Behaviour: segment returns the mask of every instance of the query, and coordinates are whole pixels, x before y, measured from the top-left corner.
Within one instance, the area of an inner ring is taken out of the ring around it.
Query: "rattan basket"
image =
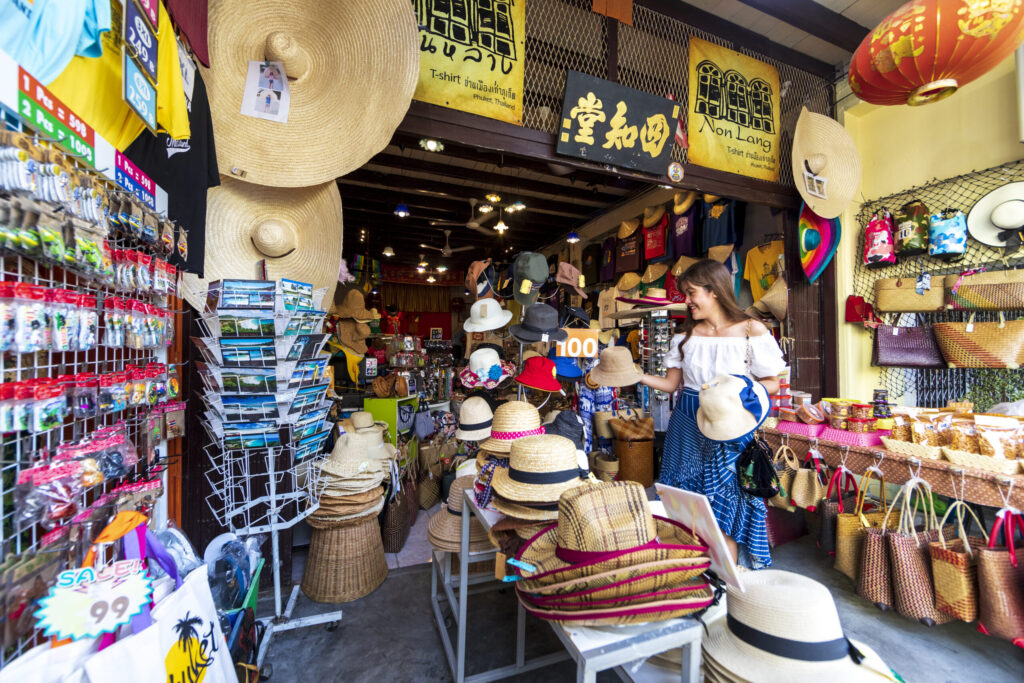
[[[1010,460],[966,452],[943,447],[941,451],[943,457],[953,463],[961,466],[975,468],[1007,475],[1019,474],[1021,470],[1020,460]]]
[[[313,529],[306,566],[301,585],[303,593],[313,601],[328,603],[349,602],[365,596],[377,588],[386,578],[388,571],[380,533],[380,528],[376,515],[358,519],[353,523],[329,529]]]
[[[918,295],[916,289],[916,280],[913,276],[904,278],[882,278],[875,281],[874,286],[876,310],[883,312],[916,312],[925,313],[938,311],[944,308],[944,291],[940,277],[933,280],[931,288]]]
[[[887,450],[912,457],[931,459],[939,459],[941,454],[941,448],[937,446],[930,446],[909,442],[901,441],[888,437],[882,437],[882,441]]]

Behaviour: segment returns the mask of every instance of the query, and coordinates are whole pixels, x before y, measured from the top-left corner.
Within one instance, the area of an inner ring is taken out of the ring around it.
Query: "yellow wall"
[[[880,107],[861,102],[846,110],[843,122],[856,144],[863,164],[863,180],[857,199],[842,216],[843,237],[836,258],[837,294],[840,317],[838,338],[840,386],[843,397],[870,399],[873,389],[878,387],[878,370],[870,365],[871,336],[859,326],[842,322],[846,297],[852,290],[853,266],[861,256],[857,251],[859,235],[863,228],[855,219],[863,202],[886,196],[907,188],[1016,160],[1024,157],[1024,150],[1018,138],[1018,110],[1014,58],[1010,57],[983,77],[965,86],[948,99],[921,107]]]

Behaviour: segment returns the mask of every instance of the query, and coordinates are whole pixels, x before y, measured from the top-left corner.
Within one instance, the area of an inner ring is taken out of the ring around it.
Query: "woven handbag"
[[[408,505],[406,501],[406,493],[396,482],[400,482],[401,478],[397,470],[397,465],[392,464],[392,493],[383,509],[381,519],[381,536],[385,553],[396,553],[400,552],[411,530]]]
[[[438,463],[432,466],[436,469],[437,474],[434,473],[433,469],[428,469],[418,482],[417,493],[419,507],[424,510],[429,510],[440,501],[441,483],[440,477],[441,467]]]
[[[843,466],[836,468],[829,482],[826,492],[819,505],[821,513],[821,521],[817,546],[830,555],[835,555],[836,545],[836,523],[838,515],[856,506],[859,496],[859,490],[852,473]],[[832,500],[833,489],[836,494],[836,500]],[[852,490],[852,495],[846,495]]]
[[[617,457],[614,455],[605,451],[597,451],[591,453],[590,458],[591,469],[598,479],[605,482],[613,482],[618,478],[619,464]]]
[[[393,374],[378,377],[372,382],[371,387],[377,398],[390,398],[394,393],[397,375]]]
[[[978,551],[988,544],[988,537],[980,520],[974,512],[962,499],[958,499],[949,506],[939,527],[944,526],[951,513],[956,510],[956,532],[958,537],[947,542],[944,534],[940,534],[938,542],[932,542],[929,547],[936,598],[936,608],[943,613],[965,622],[976,621],[978,614],[978,586],[977,571]],[[973,517],[984,537],[968,536],[964,526],[964,509]]]
[[[860,481],[856,505],[853,512],[843,512],[836,516],[836,543],[834,568],[857,582],[861,563],[861,557],[867,529],[879,529],[885,521],[888,508],[886,497],[884,475],[876,468],[871,467],[866,470]],[[881,506],[873,510],[865,512],[866,495],[874,472],[878,474]],[[889,528],[894,527],[899,520],[895,517],[890,517]]]
[[[866,528],[861,553],[861,558],[857,580],[857,593],[883,611],[887,611],[892,608],[894,601],[891,574],[886,539],[888,532],[888,516],[880,528]]]
[[[617,481],[631,481],[638,482],[646,488],[652,486],[654,481],[654,464],[653,460],[654,444],[653,440],[633,440],[629,441],[616,439],[613,442],[613,453],[618,461]]]
[[[931,326],[925,325],[909,327],[881,324],[876,328],[872,354],[872,365],[882,367],[941,368],[947,367]]]
[[[945,300],[947,309],[958,310],[1024,310],[1024,270],[1002,270],[981,272],[969,271],[959,274],[947,275],[945,279]]]
[[[952,617],[937,610],[935,603],[935,594],[932,578],[928,543],[938,538],[940,530],[933,507],[931,487],[925,480],[911,479],[901,489],[897,496],[904,493],[905,499],[901,510],[899,526],[886,537],[892,571],[892,583],[896,610],[903,616],[930,627],[951,621]],[[912,511],[909,501],[914,492],[918,492],[918,499],[923,506],[924,518],[924,528],[919,532],[914,523],[916,508]]]
[[[654,439],[654,417],[641,418],[634,413],[628,417],[611,417],[608,422],[615,439],[625,441],[646,441]]]
[[[410,528],[414,526],[418,517],[419,511],[418,479],[416,469],[417,463],[414,459],[402,478],[408,514],[408,521]]]
[[[777,471],[780,488],[780,493],[768,501],[769,505],[784,510],[793,511],[797,508],[790,501],[792,485],[797,472],[800,468],[800,462],[794,451],[787,443],[783,443],[775,453],[774,463]]]
[[[944,292],[943,287],[934,285],[940,282],[937,278],[930,289],[918,294],[916,290],[916,279],[912,277],[905,278],[883,278],[876,280],[874,284],[875,300],[875,310],[882,312],[913,312],[924,313],[940,311],[944,306]]]
[[[1024,320],[1006,320],[1004,314],[1000,311],[1000,321],[975,323],[973,313],[967,323],[957,322],[942,322],[934,324],[935,335],[943,356],[949,367],[970,368],[1019,368],[1024,360]]]
[[[1019,514],[1004,508],[998,512],[990,537],[988,547],[979,550],[978,567],[979,595],[979,632],[1009,640],[1019,646],[1024,648],[1024,562],[1018,562],[1013,532],[1018,529],[1024,531],[1024,519]],[[1006,547],[1001,548],[995,546],[1000,530],[1005,534]]]
[[[810,511],[815,512],[825,492],[825,486],[823,482],[825,475],[820,456],[815,450],[809,450],[802,467],[796,472],[792,483],[791,502],[794,506]],[[809,461],[813,463],[811,467],[806,467]]]

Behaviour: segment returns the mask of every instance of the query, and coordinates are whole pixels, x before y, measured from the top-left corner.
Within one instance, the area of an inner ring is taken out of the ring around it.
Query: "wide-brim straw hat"
[[[372,414],[366,411],[356,411],[349,416],[351,431],[361,432],[365,430],[367,431],[382,432],[389,427],[388,423],[383,421],[375,421]]]
[[[352,319],[340,319],[336,325],[336,335],[338,339],[344,346],[360,355],[365,355],[368,349],[366,342],[371,333],[370,327],[366,324],[357,322]]]
[[[574,612],[612,608],[628,605],[636,606],[651,603],[695,597],[706,599],[714,597],[706,580],[699,576],[684,581],[680,581],[659,590],[644,590],[630,584],[605,588],[573,595],[535,595],[526,590],[519,591],[519,597],[524,603],[537,609]]]
[[[665,276],[669,269],[669,266],[666,262],[649,264],[641,277],[641,282],[648,284],[654,283]]]
[[[871,648],[860,642],[848,640],[844,634],[832,596],[827,587],[807,577],[787,571],[768,569],[744,574],[744,592],[729,592],[727,617],[712,624],[703,640],[703,650],[731,677],[767,683],[799,681],[827,681],[834,683],[893,680],[891,670]],[[851,644],[865,657],[858,665],[851,655]]]
[[[710,568],[710,559],[705,556],[643,562],[620,568],[616,568],[543,585],[524,584],[524,591],[535,597],[545,598],[552,597],[581,600],[589,598],[602,599],[623,595],[643,594],[662,591],[676,586],[683,585],[697,577]]]
[[[463,329],[468,332],[483,332],[497,330],[507,325],[511,320],[513,315],[511,311],[502,308],[499,302],[492,298],[484,298],[478,300],[471,305],[469,318],[463,324]]]
[[[621,275],[615,287],[620,293],[625,293],[637,288],[641,282],[642,279],[640,274],[632,272],[628,272]]]
[[[562,493],[587,482],[590,469],[581,468],[575,446],[571,440],[561,436],[546,434],[521,438],[510,445],[509,467],[496,470],[491,483],[495,492],[503,498],[512,502],[557,503]]]
[[[529,614],[545,620],[568,625],[585,626],[618,625],[647,623],[667,620],[691,615],[712,605],[714,601],[712,590],[706,586],[700,590],[691,592],[685,597],[646,603],[575,611],[537,609],[521,598],[524,608]]]
[[[692,190],[685,192],[679,192],[675,193],[673,201],[673,214],[680,215],[686,213],[693,205],[698,196],[697,190]]]
[[[1011,182],[996,188],[979,199],[970,210],[967,217],[967,228],[970,236],[982,244],[998,248],[1006,246],[1011,232],[1024,229],[1024,182]]]
[[[630,386],[639,382],[643,375],[641,370],[634,362],[630,349],[622,346],[610,346],[600,351],[598,364],[588,373],[591,380],[601,386],[612,387]]]
[[[480,448],[498,454],[506,454],[510,452],[512,443],[518,439],[529,436],[539,435],[544,433],[539,413],[536,407],[525,401],[508,401],[495,409],[490,438],[480,443]]]
[[[348,318],[359,322],[368,322],[374,319],[379,319],[379,314],[375,318],[373,311],[367,309],[363,292],[357,289],[350,289],[343,294],[336,290],[336,296],[334,309],[332,313],[342,319]],[[339,297],[342,301],[336,301]]]
[[[493,413],[489,403],[483,398],[479,396],[474,396],[466,399],[460,407],[458,425],[455,432],[455,438],[464,441],[484,441],[490,436],[493,419]]]
[[[764,385],[747,377],[732,375],[719,375],[702,386],[699,392],[699,406],[696,413],[696,422],[701,433],[710,440],[720,442],[732,441],[743,438],[759,427],[768,416],[771,410],[771,402]]]
[[[633,235],[640,226],[641,222],[640,217],[620,222],[620,227],[616,236],[620,239],[624,239]]]
[[[617,569],[624,569],[636,564],[666,560],[706,557],[708,548],[690,529],[668,518],[654,517],[651,513],[643,487],[634,482],[622,481],[611,483],[596,482],[567,491],[559,500],[559,514],[557,523],[528,541],[517,554],[517,559],[533,567],[529,572],[517,567],[524,590]]]
[[[408,110],[419,78],[420,58],[417,15],[410,3],[402,0],[363,0],[323,3],[306,0],[297,3],[247,2],[240,0],[218,0],[209,6],[209,41],[212,69],[202,69],[215,130],[218,165],[223,172],[231,172],[248,183],[281,187],[306,187],[334,180],[366,164],[371,157],[385,148]],[[288,81],[290,104],[286,123],[241,115],[240,101],[245,88],[249,61],[282,61]],[[368,83],[387,84],[387,87],[366,87]]]
[[[691,266],[699,262],[699,259],[693,258],[688,256],[682,255],[676,261],[672,267],[671,274],[677,278],[682,275]]]
[[[314,186],[290,189],[257,186],[222,176],[220,186],[211,188],[207,194],[205,266],[203,278],[187,273],[183,274],[183,297],[198,310],[205,310],[207,283],[225,279],[252,280],[254,263],[265,260],[269,280],[285,278],[312,284],[314,289],[326,289],[325,300],[332,301],[342,257],[342,204],[337,184],[333,181]]]
[[[388,571],[381,536],[379,523],[375,517],[367,516],[365,518],[326,529],[314,529],[301,585],[303,593],[313,601],[331,603],[352,601],[371,593],[386,579]]]
[[[307,517],[307,522],[314,528],[327,529],[354,522],[363,517],[376,516],[383,508],[385,501],[381,495],[377,500],[353,511],[340,513],[316,512]],[[379,483],[374,489],[380,489]]]
[[[557,520],[558,510],[557,502],[544,501],[540,502],[518,502],[509,500],[501,496],[497,492],[493,492],[491,504],[495,509],[509,517],[517,519],[549,523]],[[497,468],[496,472],[503,468]]]
[[[837,218],[849,204],[860,185],[862,173],[861,161],[854,141],[842,124],[832,118],[811,112],[805,106],[801,111],[793,136],[792,151],[792,172],[797,189],[803,200],[816,214],[828,219]],[[805,165],[816,175],[826,181],[820,197],[810,193],[804,179]]]
[[[769,313],[780,321],[785,319],[788,311],[788,288],[785,279],[781,277],[777,277],[770,287],[758,301],[753,304],[754,308],[763,313]]]
[[[461,544],[462,514],[471,514],[470,523],[469,552],[482,552],[492,548],[488,534],[475,515],[464,509],[463,503],[464,499],[463,492],[467,489],[473,490],[474,476],[466,476],[455,479],[451,486],[446,504],[432,516],[428,524],[428,538],[433,546],[439,549],[454,552],[459,552]]]
[[[335,475],[327,474],[325,476],[328,480],[323,489],[323,495],[336,496],[341,496],[360,493],[379,487],[382,483],[384,478],[384,472],[379,472],[366,477],[336,477]]]
[[[643,214],[643,219],[642,223],[644,228],[649,228],[654,226],[661,220],[665,213],[665,206],[662,204],[645,208]]]

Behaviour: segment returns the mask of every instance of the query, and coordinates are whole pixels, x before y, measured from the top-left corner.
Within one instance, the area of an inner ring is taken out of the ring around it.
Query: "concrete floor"
[[[302,683],[421,681],[452,681],[437,632],[429,601],[430,575],[428,565],[404,565],[392,570],[383,585],[367,597],[340,606],[344,613],[340,628],[333,632],[317,627],[289,632],[274,638],[267,660],[273,665],[272,683]],[[1009,643],[977,633],[974,625],[957,622],[930,629],[892,613],[882,613],[855,594],[852,582],[831,568],[831,559],[822,555],[808,536],[773,550],[775,567],[802,573],[826,584],[833,593],[847,635],[870,645],[908,682],[975,681],[990,683],[1022,680],[1024,652]],[[511,589],[481,594],[470,599],[467,675],[513,662],[515,599]],[[529,616],[527,624],[527,658],[559,650],[561,646],[547,625]],[[506,680],[525,683],[572,681],[575,677],[574,664],[570,661]],[[296,611],[296,616],[330,611],[334,605],[318,605],[301,596]],[[619,680],[613,673],[605,672],[597,678],[602,683]],[[303,561],[296,557],[296,581],[301,579]],[[426,534],[418,519],[416,534]],[[418,550],[408,556],[410,560],[420,554]],[[269,605],[261,605],[264,614]]]

